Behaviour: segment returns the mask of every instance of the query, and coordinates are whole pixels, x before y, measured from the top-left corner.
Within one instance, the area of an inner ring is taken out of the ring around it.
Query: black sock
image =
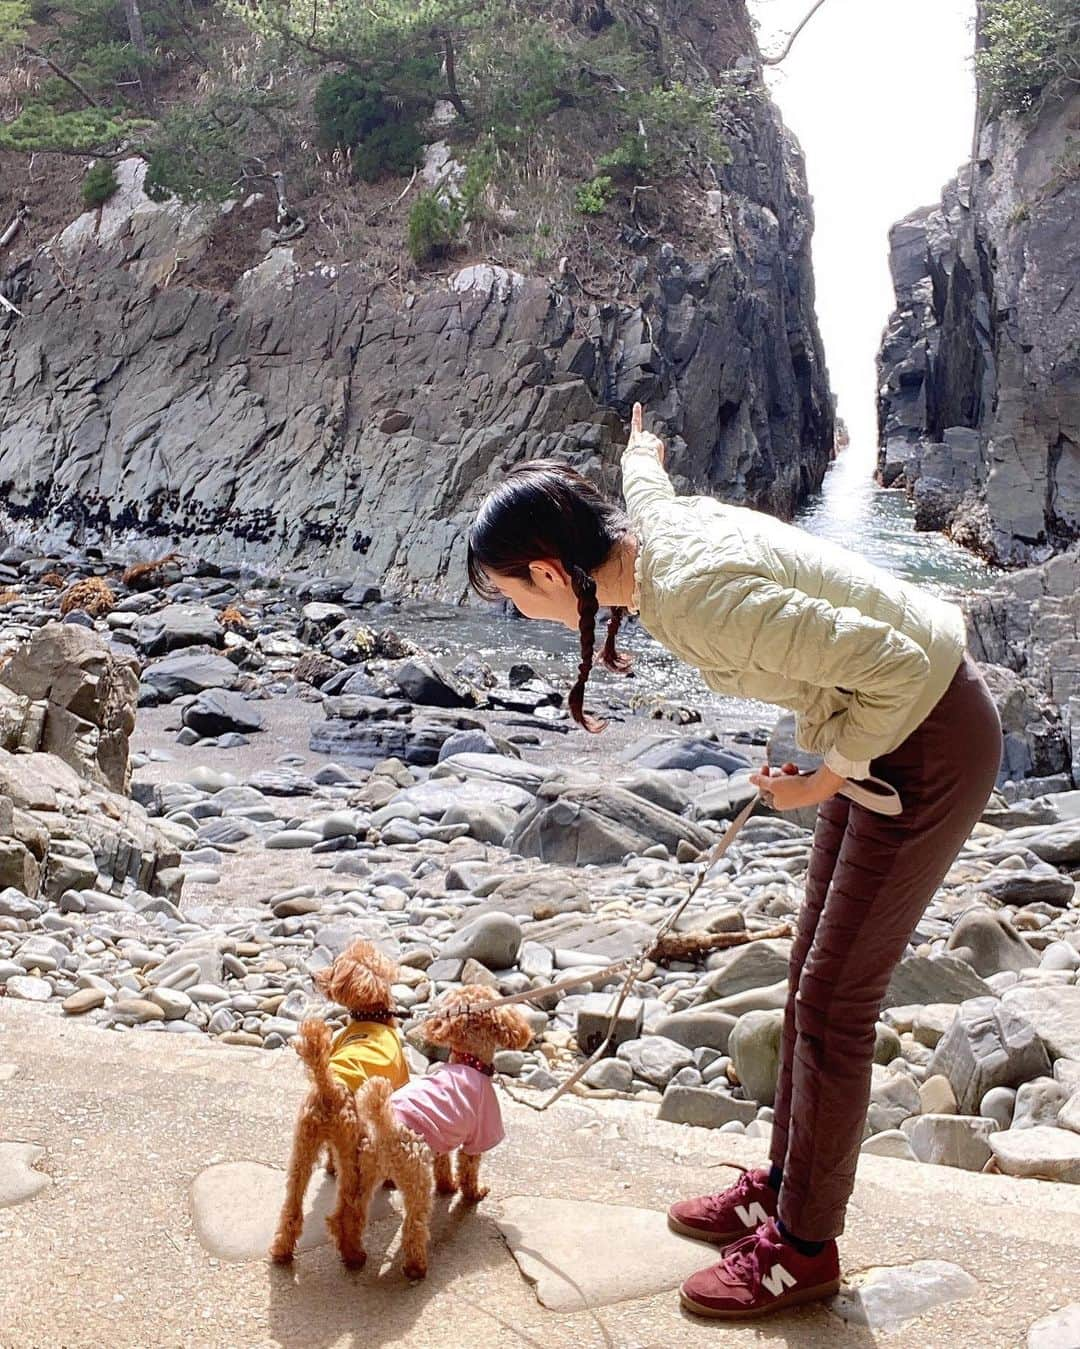
[[[774,1163],[770,1167],[769,1173],[766,1181],[767,1185],[776,1192],[780,1190],[783,1178],[783,1171],[781,1167]]]
[[[822,1252],[826,1243],[822,1242],[807,1241],[797,1237],[789,1231],[781,1221],[778,1226],[781,1237],[788,1243],[805,1256],[813,1256]]]

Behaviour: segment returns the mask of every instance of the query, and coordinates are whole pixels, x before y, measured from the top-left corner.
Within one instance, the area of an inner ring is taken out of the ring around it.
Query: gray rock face
[[[758,989],[787,979],[791,942],[786,940],[771,940],[751,943],[720,954],[706,984],[708,998],[723,998],[751,989]]]
[[[1050,101],[1035,121],[1004,116],[981,125],[974,175],[968,169],[947,186],[940,205],[910,215],[891,231],[892,267],[897,303],[879,354],[880,467],[886,483],[903,482],[914,494],[918,522],[925,528],[944,528],[994,561],[1012,565],[1039,562],[1080,535],[1080,373],[1074,357],[1080,310],[1073,283],[1080,267],[1080,180],[1054,171],[1065,155],[1080,102],[1078,93]]]
[[[239,673],[235,665],[223,656],[211,652],[185,651],[153,662],[142,671],[142,681],[156,690],[163,699],[169,700],[188,694],[196,694],[212,688],[232,689],[238,681]]]
[[[175,650],[192,646],[220,647],[224,640],[224,630],[218,621],[218,614],[207,604],[172,604],[139,621],[135,632],[140,648],[149,657],[163,656]]]
[[[959,1110],[964,1113],[974,1115],[986,1093],[995,1086],[1011,1087],[1049,1072],[1050,1061],[1043,1043],[1033,1026],[1020,1009],[1014,1010],[992,998],[977,997],[961,1004],[957,1015],[937,1046],[928,1068],[928,1075],[941,1074],[947,1078],[954,1090]]]
[[[620,1009],[618,1016],[614,1017],[617,995],[613,993],[593,993],[585,996],[577,1010],[575,1035],[581,1051],[587,1055],[593,1054],[611,1030],[612,1036],[608,1052],[614,1052],[621,1044],[640,1038],[643,1018],[643,1004],[639,998],[627,998]]]
[[[1026,1343],[1026,1349],[1069,1349],[1080,1342],[1080,1302],[1075,1302],[1041,1318],[1029,1328]]]
[[[51,622],[36,632],[31,640],[18,648],[0,672],[0,748],[13,751],[40,751],[57,755],[84,776],[122,793],[128,786],[128,740],[134,729],[138,678],[136,661],[118,655],[97,633],[78,626]]]
[[[0,496],[10,522],[30,530],[51,518],[100,538],[149,529],[208,556],[272,567],[302,562],[391,581],[397,589],[464,594],[464,532],[476,498],[514,462],[544,454],[563,456],[616,487],[616,448],[633,401],[643,400],[668,434],[670,467],[680,485],[788,514],[823,478],[833,443],[833,413],[813,304],[810,244],[812,213],[800,151],[767,98],[754,98],[731,121],[732,163],[721,167],[707,250],[690,241],[636,236],[642,250],[625,253],[636,293],[626,302],[601,303],[563,281],[521,276],[483,263],[431,284],[400,306],[380,293],[380,277],[353,263],[302,270],[288,248],[279,248],[225,293],[197,288],[176,259],[197,261],[215,224],[213,213],[160,211],[138,193],[141,166],[120,165],[136,214],[105,234],[87,216],[63,235],[56,260],[42,250],[8,287],[25,318],[0,333]],[[702,70],[730,78],[734,44],[757,59],[743,0],[726,0],[721,6],[684,6],[665,28],[665,45],[691,45]]]

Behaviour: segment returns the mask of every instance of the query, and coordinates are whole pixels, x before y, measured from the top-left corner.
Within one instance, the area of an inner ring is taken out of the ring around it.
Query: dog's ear
[[[465,986],[443,996],[438,1005],[438,1011],[422,1022],[421,1034],[430,1045],[449,1046],[455,1035],[460,1036],[462,1029],[462,1012],[477,1001],[489,1000],[494,996],[489,989],[483,988],[478,991],[477,986]]]
[[[313,982],[315,986],[324,996],[329,997],[334,975],[334,966],[332,965],[317,971],[313,976]]]
[[[533,1039],[533,1031],[527,1019],[516,1007],[509,1006],[495,1009],[492,1014],[498,1021],[500,1041],[510,1049],[521,1050],[527,1049]]]
[[[345,958],[366,968],[376,979],[391,983],[396,982],[398,971],[396,963],[387,956],[372,942],[366,939],[359,939],[350,944],[345,953]]]
[[[419,1031],[424,1041],[433,1046],[445,1047],[449,1044],[452,1037],[452,1030],[453,1018],[443,1015],[433,1015],[422,1021]]]

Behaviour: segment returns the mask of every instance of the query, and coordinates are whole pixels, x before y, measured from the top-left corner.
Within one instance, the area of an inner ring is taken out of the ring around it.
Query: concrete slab
[[[519,1196],[503,1202],[497,1224],[524,1277],[536,1285],[536,1296],[542,1305],[556,1311],[578,1310],[647,1296],[677,1287],[687,1276],[715,1261],[716,1256],[707,1245],[679,1237],[669,1230],[664,1213],[630,1206]]]
[[[45,1155],[45,1149],[33,1143],[0,1141],[0,1209],[24,1202],[34,1197],[50,1184],[50,1177],[34,1167]]]
[[[1032,1326],[1080,1297],[1080,1186],[971,1173],[864,1155],[841,1249],[842,1271],[849,1282],[865,1270],[948,1258],[979,1280],[979,1295],[938,1305],[894,1334],[846,1324],[822,1305],[754,1325],[719,1328],[684,1317],[671,1289],[572,1312],[544,1307],[510,1255],[493,1218],[510,1199],[567,1200],[663,1212],[673,1197],[721,1188],[734,1178],[728,1164],[761,1165],[765,1143],[656,1120],[654,1104],[574,1098],[540,1115],[507,1099],[502,1105],[508,1138],[483,1164],[491,1195],[476,1210],[436,1205],[429,1278],[412,1288],[401,1275],[396,1222],[374,1224],[364,1271],[346,1272],[330,1244],[311,1247],[288,1269],[212,1256],[196,1232],[189,1195],[197,1175],[225,1163],[256,1162],[281,1171],[287,1163],[296,1110],[307,1088],[296,1054],[214,1045],[184,1037],[113,1031],[0,998],[0,1063],[16,1064],[19,1075],[0,1092],[0,1137],[33,1140],[45,1149],[52,1182],[31,1201],[0,1210],[3,1264],[20,1275],[0,1282],[0,1341],[14,1345],[64,1344],[72,1349],[129,1349],[182,1344],[187,1349],[505,1349],[715,1349],[722,1334],[724,1349],[867,1349],[884,1343],[930,1349],[1023,1345]]]
[[[264,1260],[275,1233],[286,1190],[286,1172],[253,1161],[216,1164],[201,1171],[191,1186],[191,1205],[196,1236],[205,1249],[218,1258],[233,1261]],[[324,1222],[336,1204],[335,1180],[320,1168],[314,1172],[304,1204],[305,1226],[297,1247],[298,1252],[329,1243],[330,1237]],[[381,1190],[373,1199],[369,1219],[374,1222],[394,1215],[385,1193]]]

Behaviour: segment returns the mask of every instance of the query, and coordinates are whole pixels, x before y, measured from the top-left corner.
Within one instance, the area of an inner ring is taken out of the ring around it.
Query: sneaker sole
[[[756,1229],[748,1228],[726,1234],[712,1232],[689,1225],[668,1214],[667,1219],[669,1229],[678,1234],[718,1246],[727,1246],[751,1234]]]
[[[739,1320],[752,1319],[777,1313],[789,1308],[825,1299],[834,1295],[840,1290],[842,1282],[838,1279],[827,1284],[785,1295],[762,1307],[745,1309],[718,1309],[696,1302],[680,1289],[680,1298],[683,1308],[701,1318],[723,1320]]]

